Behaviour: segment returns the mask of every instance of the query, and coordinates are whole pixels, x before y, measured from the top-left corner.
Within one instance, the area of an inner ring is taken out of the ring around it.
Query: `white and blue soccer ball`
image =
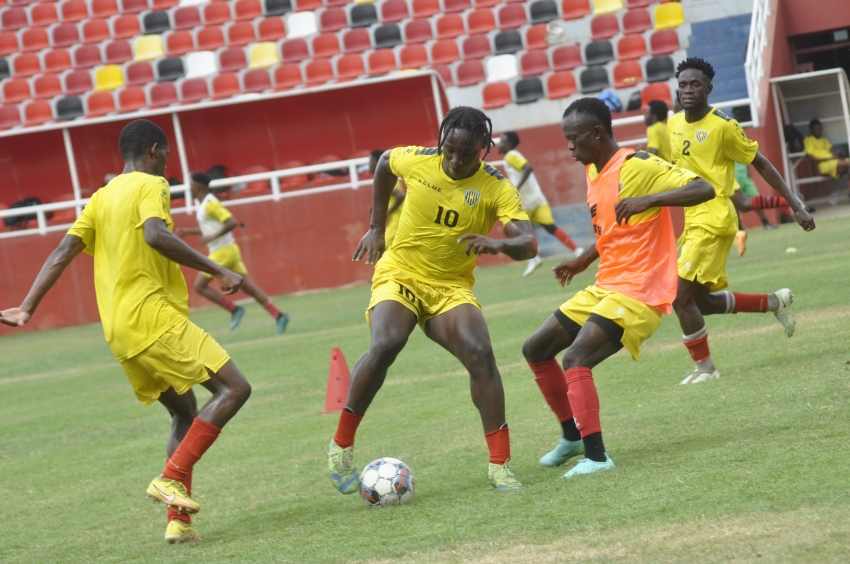
[[[375,460],[365,467],[360,477],[360,494],[365,503],[370,507],[388,507],[407,503],[413,499],[415,481],[413,473],[405,463],[398,459],[386,457]]]

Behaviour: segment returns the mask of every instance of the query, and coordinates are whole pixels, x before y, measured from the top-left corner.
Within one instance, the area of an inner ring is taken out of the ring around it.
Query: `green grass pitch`
[[[537,459],[554,445],[559,429],[521,356],[521,344],[560,303],[593,280],[588,272],[562,291],[548,272],[552,260],[528,280],[521,277],[524,263],[480,269],[475,291],[484,308],[506,391],[515,471],[526,486],[522,492],[498,493],[487,484],[487,453],[478,416],[469,398],[468,379],[459,363],[416,330],[361,425],[355,449],[358,468],[381,455],[403,459],[418,479],[415,501],[404,507],[369,510],[357,496],[340,496],[328,481],[325,452],[338,416],[322,413],[331,347],[341,346],[351,366],[370,341],[362,312],[368,301],[368,286],[276,299],[293,317],[285,337],[275,336],[271,318],[252,302],[240,329],[229,333],[227,313],[216,307],[192,312],[193,320],[218,338],[253,384],[254,395],[195,469],[194,497],[204,507],[195,521],[203,541],[193,545],[164,545],[165,509],[145,501],[144,488],[162,467],[170,420],[161,406],[141,407],[105,344],[99,324],[0,338],[0,493],[6,513],[0,522],[0,562],[399,562],[701,562],[850,562],[849,401],[850,391],[850,225],[845,218],[821,221],[816,231],[807,235],[795,226],[751,233],[747,255],[730,257],[729,272],[734,290],[765,292],[788,286],[795,292],[796,335],[788,340],[770,313],[715,316],[708,321],[713,356],[722,376],[718,381],[686,387],[677,385],[690,364],[675,317],[666,316],[660,330],[646,343],[638,364],[621,352],[595,370],[607,447],[617,471],[562,481],[563,469],[538,468]]]

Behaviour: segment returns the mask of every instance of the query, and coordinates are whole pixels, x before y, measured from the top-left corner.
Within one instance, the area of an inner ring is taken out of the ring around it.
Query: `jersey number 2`
[[[690,140],[684,140],[683,143],[683,148],[682,155],[685,156],[690,156],[689,149],[691,144]]]
[[[434,223],[437,224],[443,223],[446,227],[452,228],[456,226],[458,222],[459,216],[458,212],[450,209],[446,211],[444,216],[444,209],[442,206],[438,206],[437,216]]]

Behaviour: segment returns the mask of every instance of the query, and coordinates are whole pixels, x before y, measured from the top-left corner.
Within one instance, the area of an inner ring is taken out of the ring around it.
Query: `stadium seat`
[[[317,86],[326,83],[334,78],[333,69],[329,60],[325,59],[315,59],[307,62],[305,66],[305,84],[308,86]]]
[[[38,3],[31,6],[29,12],[29,23],[33,26],[46,27],[58,22],[59,20],[58,14],[56,8],[56,4],[44,2],[46,3]]]
[[[354,28],[344,32],[342,37],[343,53],[346,54],[361,53],[366,50],[372,48],[371,38],[369,32],[364,28]]]
[[[455,86],[462,87],[471,86],[479,84],[485,81],[486,79],[484,66],[480,60],[473,59],[461,62],[456,69],[457,80]]]
[[[50,43],[46,29],[40,28],[29,28],[22,31],[20,35],[21,50],[25,52],[30,52],[39,51],[48,47]]]
[[[470,0],[443,0],[443,13],[454,13],[463,12],[472,8]]]
[[[525,32],[525,45],[527,50],[547,49],[549,46],[546,40],[547,26],[546,24],[536,24],[527,28]]]
[[[547,23],[554,20],[558,20],[559,16],[556,0],[536,0],[529,6],[530,20],[530,24],[536,24]]]
[[[89,17],[89,10],[85,0],[67,0],[61,3],[60,8],[61,16],[60,21],[68,23],[74,23],[79,22]]]
[[[73,54],[73,68],[80,69],[89,69],[99,65],[103,64],[103,60],[100,48],[98,45],[81,45],[76,48]]]
[[[592,19],[590,24],[591,32],[591,40],[609,39],[620,33],[617,16],[613,14],[604,14],[606,15],[597,16]]]
[[[91,74],[86,70],[75,70],[69,72],[64,75],[64,91],[66,95],[78,95],[92,90],[93,86]]]
[[[22,78],[11,78],[3,81],[0,85],[2,89],[2,96],[3,104],[16,104],[32,97],[29,80]]]
[[[682,7],[678,2],[669,2],[671,3],[661,4],[656,7],[654,12],[655,20],[655,29],[658,30],[675,28],[685,23],[684,15]]]
[[[556,72],[549,76],[547,80],[547,97],[550,99],[556,99],[568,97],[576,93],[577,89],[574,75],[570,72],[564,71]]]
[[[138,17],[134,15],[121,15],[112,19],[112,37],[116,39],[128,39],[141,34],[141,32]]]
[[[144,34],[160,34],[171,29],[170,19],[168,13],[164,11],[154,11],[143,14],[142,19],[142,29]]]
[[[0,107],[0,129],[4,130],[19,126],[21,125],[20,112],[18,106],[14,105],[4,105]]]
[[[588,68],[581,72],[580,78],[581,92],[586,93],[598,92],[610,87],[610,85],[607,71],[605,67],[596,66]]]
[[[217,71],[216,58],[214,53],[209,51],[197,51],[189,54],[185,57],[186,65],[186,78],[192,78],[205,77],[215,74]]]
[[[188,30],[201,25],[201,18],[199,10],[196,6],[182,6],[176,9],[172,12],[173,30]]]
[[[9,61],[5,58],[0,58],[0,80],[7,78],[11,76],[9,65]]]
[[[291,0],[264,0],[265,14],[268,16],[282,16],[293,11]]]
[[[29,25],[27,14],[25,9],[16,7],[10,7],[0,11],[0,28],[5,31],[16,31],[25,28]]]
[[[157,75],[159,81],[174,81],[184,77],[186,73],[183,60],[181,57],[166,57],[157,61]]]
[[[567,20],[580,19],[591,13],[589,0],[562,0],[561,5],[562,19]]]
[[[303,79],[301,69],[299,65],[294,63],[283,63],[274,69],[273,73],[274,83],[274,91],[288,90],[303,83]]]
[[[381,6],[381,23],[397,23],[408,18],[409,16],[409,10],[406,0],[386,0]]]
[[[75,95],[71,96],[66,96],[57,100],[55,104],[56,120],[59,121],[69,121],[85,115],[82,99],[78,96]]]
[[[108,64],[120,64],[131,60],[133,56],[132,48],[129,42],[125,40],[116,40],[106,44],[104,48],[104,62]]]
[[[487,35],[471,35],[471,36],[464,38],[462,42],[463,59],[480,59],[491,55],[492,51],[489,38]]]
[[[261,17],[263,14],[263,10],[259,0],[236,0],[234,3],[234,20],[239,21],[249,21]]]
[[[98,43],[107,39],[111,36],[108,22],[104,19],[98,19],[85,20],[81,25],[82,37],[82,42],[87,44]]]
[[[38,55],[31,53],[22,53],[12,59],[12,76],[22,78],[32,76],[41,72],[41,64]]]
[[[303,12],[290,15],[287,20],[287,35],[290,37],[304,37],[314,34],[318,32],[315,15],[311,12]]]
[[[284,63],[296,63],[308,59],[310,56],[306,41],[302,38],[294,38],[290,39],[285,39],[281,45],[281,61]]]
[[[91,118],[101,117],[106,115],[115,111],[114,98],[112,92],[93,92],[86,97],[86,104],[87,108],[86,117]]]
[[[454,80],[452,74],[451,68],[447,65],[434,65],[429,68],[436,72],[443,82],[446,87],[454,86]]]
[[[141,86],[154,81],[154,73],[152,63],[145,61],[140,61],[127,64],[124,70],[126,78],[125,84],[129,86]]]
[[[150,0],[150,5],[151,9],[156,10],[166,10],[175,7],[179,5],[179,0]]]
[[[20,48],[17,35],[13,32],[0,32],[0,56],[6,56],[18,52]]]
[[[305,173],[299,175],[295,175],[283,177],[280,178],[280,190],[288,190],[299,187],[308,181],[308,177]],[[292,169],[306,166],[305,162],[298,160],[291,160],[283,162],[279,165],[281,169]]]
[[[517,81],[514,87],[515,91],[515,103],[522,104],[532,103],[540,99],[545,98],[545,94],[542,79],[535,77],[523,78]]]
[[[271,89],[271,81],[269,71],[263,68],[249,70],[242,75],[242,80],[243,86],[242,91],[245,93],[261,93]]]
[[[349,0],[326,0],[323,4],[322,0],[296,0],[296,11],[300,12],[313,11],[324,6],[329,7],[340,7],[347,4]]]
[[[499,81],[505,81],[518,77],[517,61],[514,55],[507,54],[505,55],[498,55],[488,58],[486,62],[486,74],[488,82]]]
[[[641,8],[627,11],[623,16],[623,34],[635,34],[642,33],[648,30],[652,29],[652,23],[649,11]]]
[[[642,70],[640,63],[636,61],[625,61],[614,66],[613,70],[614,88],[627,88],[632,87],[643,81]]]
[[[612,44],[606,40],[599,40],[597,41],[592,41],[585,46],[585,61],[588,66],[598,65],[602,65],[614,60],[615,59]]]
[[[646,78],[648,83],[665,81],[675,76],[675,64],[672,58],[668,56],[654,57],[646,62]]]
[[[117,4],[117,0],[91,0],[90,6],[91,18],[108,18],[119,13],[119,9]]]
[[[79,32],[76,24],[68,23],[66,24],[57,24],[51,28],[51,45],[55,47],[69,47],[80,42]]]
[[[630,9],[647,7],[657,0],[627,0],[627,8]]]
[[[174,82],[167,81],[151,84],[148,91],[149,97],[149,107],[153,109],[165,107],[176,103],[178,98],[176,86]]]
[[[340,45],[338,36],[334,33],[323,33],[313,37],[312,44],[312,56],[314,57],[329,58],[334,56],[340,54]]]
[[[415,44],[413,45],[407,45],[401,48],[399,55],[400,69],[418,69],[428,65],[428,57],[427,52],[424,46],[420,44]]]
[[[261,42],[275,42],[285,37],[286,35],[284,20],[279,17],[268,17],[259,21],[257,25],[257,39]]]
[[[514,53],[522,49],[522,36],[519,30],[506,30],[497,33],[494,39],[494,53],[498,55],[501,54]]]
[[[23,124],[25,126],[34,126],[43,124],[53,119],[52,109],[50,103],[44,100],[34,100],[24,105],[23,110],[24,117]]]
[[[328,8],[319,13],[319,31],[323,33],[335,32],[349,27],[347,17],[344,9],[340,8]]]
[[[432,16],[438,14],[441,10],[439,0],[412,0],[412,18],[423,18]]]
[[[427,19],[415,19],[407,22],[404,27],[405,44],[423,43],[432,39],[433,39],[433,33],[430,21]]]
[[[466,15],[468,33],[471,35],[488,33],[496,28],[495,16],[492,10],[486,8],[484,9],[477,9],[470,12]]]
[[[256,37],[254,27],[252,22],[241,21],[233,23],[226,28],[227,45],[232,47],[245,46],[256,41]]]
[[[158,35],[146,35],[140,37],[135,40],[134,49],[135,54],[134,61],[151,61],[163,56],[164,52],[161,37]]]
[[[645,86],[641,91],[641,109],[645,110],[648,106],[649,101],[656,99],[664,101],[669,107],[673,107],[671,94],[669,85],[665,82],[659,82]]]
[[[240,47],[233,47],[231,48],[226,48],[219,52],[218,61],[219,61],[218,70],[225,72],[235,72],[243,69],[247,67],[247,61],[244,48]]]
[[[172,32],[165,36],[165,55],[171,57],[184,55],[194,50],[195,48],[193,38],[190,32],[183,30]]]
[[[230,7],[230,2],[221,1],[217,2],[211,2],[204,5],[202,13],[203,13],[203,23],[207,26],[218,25],[230,21],[232,18]],[[190,86],[190,89],[195,87]]]
[[[395,24],[388,24],[384,25],[381,25],[374,29],[374,40],[376,49],[385,49],[394,47],[404,43],[401,34],[401,30],[399,26]]]
[[[680,48],[679,41],[678,31],[671,29],[655,31],[650,37],[650,53],[652,56],[667,55],[671,54]]]
[[[465,33],[463,18],[458,14],[453,13],[440,16],[437,17],[436,21],[437,39],[453,39]]]
[[[240,93],[239,77],[233,73],[225,72],[213,77],[212,82],[212,100],[219,100],[229,98]]]
[[[474,8],[479,9],[477,8],[493,7],[501,3],[501,0],[473,0],[473,4]]]
[[[369,76],[374,76],[383,75],[397,70],[396,60],[394,51],[387,49],[379,49],[369,53],[367,58],[368,64],[368,72]]]
[[[121,13],[136,14],[144,11],[148,9],[149,7],[147,0],[119,0],[121,8]]]
[[[66,49],[54,49],[43,54],[43,70],[47,73],[59,73],[72,68],[71,53]]]
[[[506,4],[499,9],[498,14],[498,28],[502,30],[518,28],[528,23],[524,4]]]
[[[339,82],[346,81],[355,79],[361,76],[365,75],[365,66],[361,55],[344,55],[336,59],[336,77]]]
[[[222,28],[218,26],[210,26],[196,29],[195,33],[195,43],[198,50],[214,50],[225,46]]]
[[[548,55],[546,51],[539,50],[524,52],[520,57],[520,76],[524,78],[534,76],[539,76],[550,70]]]
[[[624,9],[623,0],[592,0],[594,7],[593,11],[594,15],[612,14],[623,9]]]
[[[279,59],[276,44],[272,42],[262,42],[252,45],[249,49],[249,69],[263,69],[271,67],[279,63]]]
[[[208,99],[210,95],[206,78],[187,78],[181,81],[178,85],[180,104],[190,104],[199,102]]]
[[[453,40],[438,40],[430,46],[430,59],[432,64],[448,64],[460,59],[457,43]]]
[[[145,90],[140,86],[128,86],[118,91],[117,96],[118,103],[117,110],[120,113],[126,113],[139,110],[147,106],[147,100]]]
[[[512,102],[511,90],[509,84],[505,82],[496,82],[485,85],[482,90],[483,102],[482,109],[494,109],[502,107]]]
[[[367,27],[378,22],[377,10],[374,4],[370,3],[364,4],[356,4],[351,7],[349,12],[351,27],[356,28],[363,27]]]
[[[617,44],[618,60],[622,61],[639,59],[647,54],[644,36],[639,34],[626,35],[619,40]]]

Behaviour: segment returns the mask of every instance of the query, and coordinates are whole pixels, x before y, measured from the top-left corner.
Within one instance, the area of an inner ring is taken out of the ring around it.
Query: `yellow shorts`
[[[639,357],[641,344],[653,334],[661,326],[661,312],[655,308],[618,292],[604,289],[594,285],[579,292],[559,308],[562,313],[583,327],[592,313],[611,320],[624,330],[621,342],[636,362]]]
[[[834,178],[839,178],[838,167],[838,159],[833,159],[817,163],[821,175],[828,176]]]
[[[678,261],[678,277],[690,281],[695,281],[708,286],[712,292],[722,290],[728,286],[728,280],[725,268],[735,235],[722,236],[714,234],[699,226],[686,226],[684,231],[679,240],[680,255]]]
[[[389,300],[400,303],[412,311],[417,317],[419,326],[424,330],[427,321],[456,307],[463,304],[470,304],[480,309],[480,305],[469,288],[427,283],[415,278],[401,270],[388,269],[383,271],[376,270],[373,280],[371,298],[366,314],[367,323],[370,323],[370,312],[378,303]]]
[[[247,269],[242,260],[241,251],[238,245],[236,243],[217,249],[211,252],[208,258],[217,264],[239,274],[244,275],[248,274]],[[207,273],[201,273],[208,278],[214,277]]]
[[[161,335],[159,339],[139,354],[120,363],[126,374],[140,402],[147,406],[155,402],[163,391],[171,387],[179,394],[183,394],[196,384],[209,380],[208,369],[214,373],[219,371],[230,358],[227,352],[208,334],[187,319],[185,319]]]
[[[526,212],[531,222],[540,225],[551,225],[555,223],[551,209],[548,203],[547,203]]]

